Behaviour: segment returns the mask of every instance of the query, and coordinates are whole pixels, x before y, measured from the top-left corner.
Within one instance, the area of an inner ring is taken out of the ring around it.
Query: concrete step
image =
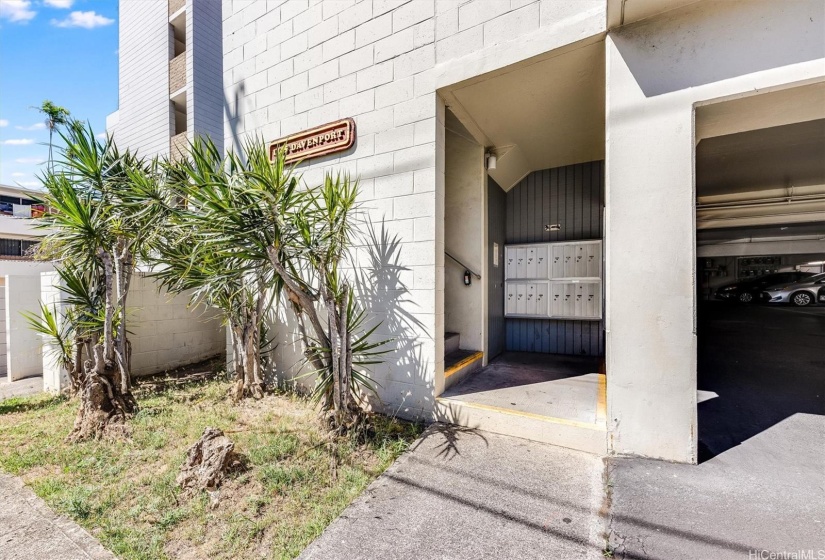
[[[481,368],[483,357],[483,353],[479,351],[465,350],[455,350],[445,355],[445,390],[451,387],[467,377],[467,376]]]
[[[446,332],[445,335],[445,342],[444,349],[445,357],[450,354],[458,350],[460,346],[460,333]]]
[[[607,454],[607,441],[606,426],[603,420],[595,424],[544,416],[449,398],[437,397],[435,411],[437,420],[444,422],[480,430],[559,446],[600,455]]]

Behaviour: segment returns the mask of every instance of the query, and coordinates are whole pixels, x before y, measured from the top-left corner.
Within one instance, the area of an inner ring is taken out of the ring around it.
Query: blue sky
[[[72,117],[90,121],[96,133],[105,131],[105,116],[118,108],[118,33],[116,0],[0,0],[0,184],[37,188],[35,175],[47,157],[48,131],[43,124],[44,116],[32,108],[47,99],[70,110]]]

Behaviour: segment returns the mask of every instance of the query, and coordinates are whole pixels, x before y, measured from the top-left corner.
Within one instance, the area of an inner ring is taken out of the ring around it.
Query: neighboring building
[[[42,230],[35,228],[32,219],[40,217],[45,208],[35,200],[32,193],[22,188],[0,185],[0,260],[24,259],[31,260],[32,252],[37,244],[39,238],[44,234]]]
[[[821,160],[825,127],[825,8],[821,1],[713,0],[423,0],[153,1],[121,0],[120,107],[110,122],[118,142],[154,155],[177,145],[176,136],[203,134],[236,151],[253,134],[272,141],[341,119],[354,119],[356,140],[350,148],[303,163],[304,180],[319,181],[325,171],[344,171],[360,177],[361,199],[377,234],[354,257],[361,264],[359,289],[396,349],[374,373],[383,409],[410,418],[439,419],[602,453],[633,454],[686,462],[698,460],[696,319],[700,258],[825,253],[825,175]],[[537,400],[527,384],[468,394],[449,392],[454,380],[504,352],[533,351],[534,358],[510,361],[507,380],[534,373],[570,380],[553,399]],[[297,374],[302,360],[290,320],[285,315],[275,362],[283,375]]]
[[[0,377],[7,376],[9,369],[7,365],[7,325],[9,321],[6,315],[6,297],[5,288],[7,276],[30,276],[54,269],[51,263],[34,261],[33,253],[38,243],[38,238],[44,235],[43,231],[36,228],[33,219],[42,215],[43,207],[33,199],[30,191],[17,187],[0,185]]]

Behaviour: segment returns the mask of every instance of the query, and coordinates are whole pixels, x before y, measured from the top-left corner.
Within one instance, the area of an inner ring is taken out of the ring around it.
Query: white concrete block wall
[[[14,381],[28,377],[40,375],[42,371],[41,350],[41,341],[34,331],[30,329],[22,311],[38,311],[40,298],[40,280],[38,275],[29,275],[25,276],[7,275],[5,279],[5,296],[6,352],[8,381]]]
[[[132,344],[132,374],[137,377],[151,374],[196,362],[223,353],[225,349],[225,334],[216,310],[208,310],[202,307],[192,309],[188,308],[189,294],[173,296],[165,292],[159,293],[155,280],[138,275],[132,281],[129,297],[128,329],[131,333],[129,337]]]
[[[5,304],[5,291],[4,287],[5,281],[4,277],[0,279],[0,377],[7,376],[6,336]]]
[[[429,416],[443,380],[443,209],[444,205],[443,146],[443,107],[435,87],[447,83],[443,66],[448,63],[456,68],[451,75],[462,76],[465,58],[478,56],[479,49],[487,53],[483,63],[491,70],[546,51],[547,37],[538,37],[542,28],[570,20],[565,37],[579,39],[605,28],[592,23],[604,14],[604,1],[562,2],[567,12],[551,5],[557,1],[475,0],[463,3],[452,0],[395,0],[254,2],[223,0],[224,95],[226,99],[225,148],[238,150],[247,136],[258,135],[271,140],[340,118],[355,118],[358,143],[349,151],[313,161],[302,169],[307,182],[319,181],[325,171],[347,171],[360,178],[363,209],[385,241],[397,240],[395,254],[385,256],[381,266],[372,268],[368,243],[356,255],[374,319],[384,321],[379,333],[396,338],[394,353],[375,372],[386,408],[406,416]],[[293,331],[284,328],[277,359],[288,372],[301,360]],[[524,36],[537,37],[525,46]],[[584,6],[586,17],[576,10]]]
[[[41,348],[43,383],[43,391],[58,392],[69,385],[69,374],[57,361],[57,348],[47,340],[41,339]],[[56,271],[40,273],[40,301],[55,313],[58,317],[62,317],[65,311],[65,307],[63,293],[59,288],[61,280]],[[39,308],[31,311],[39,312]]]
[[[132,348],[132,374],[136,377],[145,376],[201,361],[222,354],[225,349],[225,333],[216,310],[208,310],[201,307],[190,309],[188,305],[189,293],[173,296],[165,292],[158,292],[158,286],[154,280],[138,273],[132,279],[128,302],[127,327]],[[38,343],[34,353],[37,363],[36,374],[43,373],[44,391],[58,391],[66,387],[68,382],[67,372],[56,365],[48,346],[35,336]],[[37,299],[25,298],[26,310],[39,310],[38,300],[52,306],[62,315],[64,295],[58,288],[59,276],[54,272],[45,272],[38,280]]]
[[[169,46],[168,3],[164,1],[121,0],[119,4],[119,112],[116,140],[119,146],[137,149],[141,155],[149,157],[159,154],[168,153],[170,132],[170,112],[168,72]]]

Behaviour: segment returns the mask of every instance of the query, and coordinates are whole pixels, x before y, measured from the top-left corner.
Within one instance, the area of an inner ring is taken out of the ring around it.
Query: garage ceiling
[[[773,127],[704,139],[698,144],[696,154],[697,196],[709,196],[783,188],[825,184],[825,118],[811,121]]]

